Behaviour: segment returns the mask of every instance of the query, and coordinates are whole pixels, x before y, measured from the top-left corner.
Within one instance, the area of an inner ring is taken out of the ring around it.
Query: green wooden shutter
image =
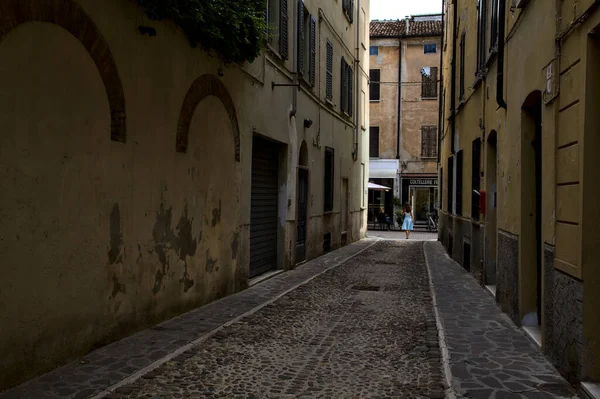
[[[347,91],[348,95],[347,96],[348,100],[347,107],[347,111],[348,115],[352,116],[353,114],[353,69],[348,64],[347,71],[347,76],[348,74],[347,83]]]
[[[316,20],[312,15],[310,18],[310,52],[309,69],[310,67],[309,76],[310,85],[315,86],[316,70]]]
[[[331,42],[327,41],[326,48],[327,65],[326,78],[326,99],[333,101],[333,46]]]
[[[303,2],[304,1],[300,1],[298,5],[298,16],[297,20],[298,28],[298,35],[297,39],[298,45],[297,53],[298,61],[298,73],[303,76],[304,72],[304,45],[305,47],[304,38],[304,16],[305,8]]]
[[[347,104],[346,106],[347,100],[347,65],[345,61],[344,57],[342,57],[341,62],[341,99],[340,104],[342,112],[346,112],[347,110]]]
[[[280,0],[280,32],[279,30],[280,38],[280,54],[284,59],[288,59],[289,55],[288,30],[288,0]]]

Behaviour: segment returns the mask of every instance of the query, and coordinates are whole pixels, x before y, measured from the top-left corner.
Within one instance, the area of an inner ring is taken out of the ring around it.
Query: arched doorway
[[[523,321],[524,327],[532,329],[536,334],[540,334],[542,301],[542,220],[541,216],[542,204],[542,157],[541,148],[542,132],[542,96],[540,91],[533,91],[523,103],[521,115],[521,224],[519,282],[520,316]]]
[[[299,156],[299,161],[297,177],[297,217],[296,221],[297,225],[296,244],[296,264],[306,260],[306,246],[308,215],[308,198],[309,180],[308,157],[308,152],[306,143],[304,140],[301,145]]]
[[[485,183],[486,191],[485,237],[485,283],[489,290],[495,294],[497,277],[496,270],[497,226],[497,215],[496,211],[497,205],[497,133],[493,130],[488,136],[486,146],[486,162],[485,173],[486,179]]]

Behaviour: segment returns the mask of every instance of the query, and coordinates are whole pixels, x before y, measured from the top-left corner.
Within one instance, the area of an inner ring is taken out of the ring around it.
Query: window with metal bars
[[[421,72],[422,78],[422,91],[421,98],[438,98],[438,67],[424,67]]]
[[[370,77],[370,101],[379,101],[380,99],[380,79],[381,71],[378,69],[372,69],[369,71]]]
[[[333,99],[333,46],[329,40],[328,40],[326,44],[326,99],[332,101]]]
[[[369,156],[372,158],[378,158],[379,156],[379,132],[380,128],[378,127],[370,127],[369,132],[369,139],[370,143],[369,150]]]
[[[422,126],[421,131],[421,158],[437,158],[437,126]]]
[[[477,54],[477,66],[476,70],[479,71],[485,67],[486,57],[486,48],[487,42],[486,42],[487,8],[487,0],[479,0],[478,7],[478,31]]]
[[[324,176],[324,211],[327,212],[333,211],[334,187],[334,149],[326,146],[325,151]]]

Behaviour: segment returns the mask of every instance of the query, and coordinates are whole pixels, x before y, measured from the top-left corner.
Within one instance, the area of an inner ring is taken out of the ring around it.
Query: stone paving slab
[[[140,372],[199,339],[226,323],[274,300],[312,278],[343,263],[376,243],[376,239],[366,239],[349,245],[308,262],[293,270],[283,273],[243,291],[191,311],[94,351],[79,360],[57,369],[10,390],[0,393],[0,399],[90,398],[95,396],[136,373]]]
[[[458,398],[486,398],[501,399],[576,398],[575,392],[524,333],[498,308],[493,297],[477,284],[474,278],[448,256],[440,243],[424,242],[425,253],[433,284],[437,301],[437,309],[443,329],[449,357],[452,388]]]
[[[297,398],[412,398],[419,399],[445,397],[435,317],[421,242],[382,241],[341,265],[322,274],[253,314],[222,329],[216,334],[155,370],[110,395],[109,399],[226,398],[254,399]]]

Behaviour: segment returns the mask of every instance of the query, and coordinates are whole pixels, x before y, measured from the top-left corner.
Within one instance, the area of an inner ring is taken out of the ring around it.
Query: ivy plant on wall
[[[135,0],[144,9],[149,18],[156,20],[170,19],[180,27],[194,47],[199,45],[208,52],[217,52],[227,62],[234,62],[253,61],[259,54],[261,45],[266,37],[267,26],[265,20],[266,0]]]

